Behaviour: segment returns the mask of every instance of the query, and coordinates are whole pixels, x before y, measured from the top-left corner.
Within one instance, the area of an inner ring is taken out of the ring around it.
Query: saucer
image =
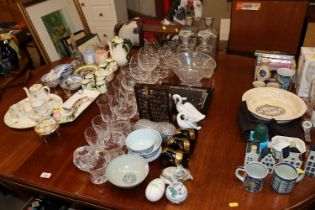
[[[25,113],[22,117],[16,118],[13,117],[9,111],[10,110],[7,111],[4,117],[4,122],[8,127],[18,129],[22,129],[31,128],[35,126],[36,124],[36,120],[40,119],[39,118],[39,117],[34,111],[31,107],[30,102],[28,98],[26,98],[22,100],[16,103],[16,104],[20,104],[24,107]],[[57,95],[53,94],[50,94],[50,99],[48,102],[49,110],[51,113],[49,114],[52,114],[55,107],[56,108],[61,107],[63,103],[62,99]]]
[[[153,149],[149,152],[145,153],[136,153],[131,151],[131,153],[140,155],[144,157],[146,157],[150,156],[150,155],[155,153],[161,146],[162,140],[162,138],[159,138],[159,140],[155,142]]]
[[[162,147],[159,147],[159,149],[157,153],[153,156],[148,158],[144,158],[148,163],[153,161],[159,158],[160,155],[162,151]]]
[[[150,152],[155,155],[152,156],[148,155],[146,156],[148,157],[145,157],[142,155],[135,153],[134,153],[130,151],[127,152],[130,154],[134,154],[139,155],[145,159],[148,163],[153,161],[157,159],[157,157],[158,159],[162,151],[162,147],[159,147],[157,151]]]

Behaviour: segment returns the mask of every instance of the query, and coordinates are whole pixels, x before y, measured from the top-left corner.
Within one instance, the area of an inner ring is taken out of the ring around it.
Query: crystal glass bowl
[[[211,78],[216,67],[216,63],[214,59],[210,56],[204,53],[200,52],[192,51],[187,52],[183,52],[176,54],[170,58],[167,64],[172,70],[177,75],[184,85],[193,86],[200,86],[201,84],[200,82],[202,78]]]

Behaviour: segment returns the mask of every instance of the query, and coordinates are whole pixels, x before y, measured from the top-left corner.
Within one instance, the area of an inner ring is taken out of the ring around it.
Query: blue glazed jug
[[[4,75],[8,74],[11,70],[18,67],[19,65],[19,61],[18,56],[15,50],[11,47],[9,45],[10,40],[8,39],[0,41],[0,75]]]

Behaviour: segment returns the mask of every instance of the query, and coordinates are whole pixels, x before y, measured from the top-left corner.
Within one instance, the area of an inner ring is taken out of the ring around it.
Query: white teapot
[[[129,40],[120,38],[121,37],[115,36],[110,43],[108,40],[108,43],[111,57],[117,62],[118,66],[123,66],[127,64],[128,62],[128,58],[132,45],[132,44]]]
[[[50,88],[48,86],[44,86],[41,84],[34,84],[28,89],[25,87],[23,88],[27,95],[27,96],[31,103],[32,103],[39,100],[44,101],[45,103],[49,101],[50,97]]]

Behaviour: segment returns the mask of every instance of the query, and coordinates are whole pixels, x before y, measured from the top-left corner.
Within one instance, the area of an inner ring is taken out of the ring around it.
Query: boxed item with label
[[[301,50],[298,62],[298,68],[296,80],[296,92],[298,96],[307,98],[309,94],[310,85],[312,80],[315,79],[315,48],[307,47],[301,47]]]
[[[293,55],[290,55],[279,52],[273,51],[265,51],[257,50],[256,52],[255,50],[256,62],[255,73],[254,80],[260,80],[268,83],[269,82],[274,82],[277,69],[282,68],[288,68],[294,70],[295,70],[295,60]]]

